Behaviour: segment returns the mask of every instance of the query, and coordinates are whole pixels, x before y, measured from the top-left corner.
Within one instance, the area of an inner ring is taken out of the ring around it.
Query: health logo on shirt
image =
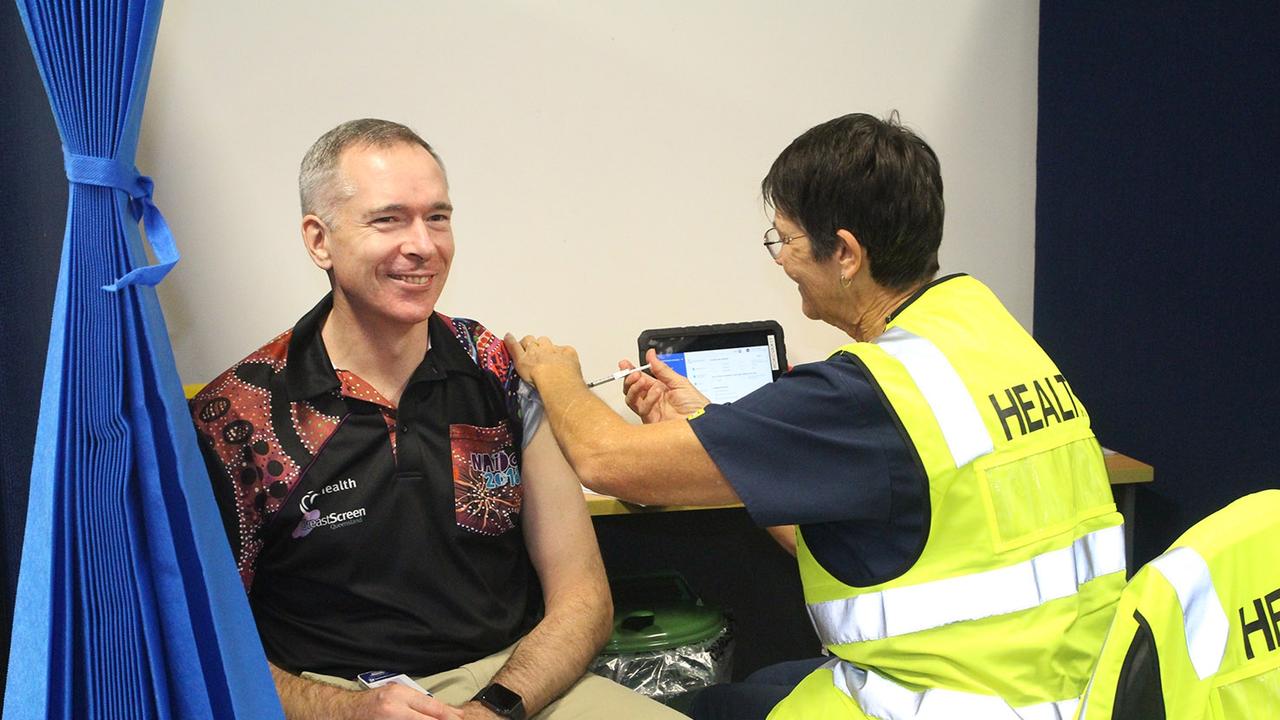
[[[325,527],[329,529],[337,529],[362,522],[366,515],[366,509],[362,507],[340,512],[330,512],[322,516],[320,510],[314,506],[319,496],[355,489],[358,483],[349,478],[326,486],[319,491],[306,492],[299,501],[299,509],[303,516],[291,534],[294,539],[305,537],[313,530],[319,527]]]

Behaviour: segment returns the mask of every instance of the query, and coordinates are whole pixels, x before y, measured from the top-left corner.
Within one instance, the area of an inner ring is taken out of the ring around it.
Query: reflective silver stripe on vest
[[[1216,592],[1208,566],[1200,554],[1190,547],[1175,547],[1149,564],[1164,577],[1174,589],[1181,606],[1188,652],[1199,679],[1204,680],[1218,671],[1225,653],[1229,630],[1229,621]]]
[[[826,646],[882,639],[939,627],[956,622],[968,621],[1030,609],[1050,601],[1076,594],[1080,585],[1101,576],[1125,570],[1124,533],[1121,525],[1095,531],[1077,540],[1070,546],[1047,552],[1020,563],[987,571],[862,594],[848,598],[808,604],[808,611],[820,639]]]
[[[872,671],[859,668],[836,658],[822,667],[832,671],[835,686],[855,701],[866,715],[883,720],[1071,720],[1078,703],[1076,697],[1029,706],[1014,708],[1000,697],[976,694],[942,688],[913,691]]]
[[[959,375],[943,353],[931,341],[895,326],[874,340],[875,344],[883,349],[902,364],[928,403],[937,421],[957,467],[962,467],[977,458],[994,451],[993,443],[971,395]]]

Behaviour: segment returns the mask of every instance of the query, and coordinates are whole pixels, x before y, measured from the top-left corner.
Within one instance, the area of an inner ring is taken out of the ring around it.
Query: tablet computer
[[[782,327],[775,320],[668,328],[645,330],[637,339],[642,364],[648,349],[655,349],[662,361],[687,378],[714,403],[732,402],[779,377],[788,368]]]

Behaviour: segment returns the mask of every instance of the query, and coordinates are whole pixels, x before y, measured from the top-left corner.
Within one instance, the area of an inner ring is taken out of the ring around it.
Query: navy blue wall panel
[[[3,696],[15,589],[26,512],[27,492],[57,270],[65,223],[67,184],[62,168],[60,143],[41,81],[15,3],[0,1],[0,117],[0,312],[0,469],[0,700]]]
[[[1280,124],[1280,3],[1131,3],[1056,1],[1041,4],[1034,332],[1090,407],[1095,429],[1103,443],[1155,465],[1157,482],[1137,493],[1137,560],[1152,559],[1191,524],[1243,494],[1280,484],[1280,380],[1277,375],[1280,305],[1274,285],[1280,254],[1280,177],[1277,135]]]

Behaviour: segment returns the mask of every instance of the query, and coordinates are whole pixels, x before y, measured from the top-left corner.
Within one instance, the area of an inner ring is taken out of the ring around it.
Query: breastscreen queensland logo
[[[491,490],[507,486],[515,487],[521,484],[520,470],[511,452],[504,449],[496,452],[488,453],[471,452],[470,457],[471,467],[479,473],[487,489]]]
[[[322,527],[332,530],[362,522],[366,515],[366,509],[362,507],[351,510],[322,514],[319,508],[314,507],[318,499],[322,496],[354,489],[358,486],[354,479],[350,478],[325,486],[321,490],[304,493],[298,506],[303,516],[291,534],[294,539],[305,537],[314,529]]]

